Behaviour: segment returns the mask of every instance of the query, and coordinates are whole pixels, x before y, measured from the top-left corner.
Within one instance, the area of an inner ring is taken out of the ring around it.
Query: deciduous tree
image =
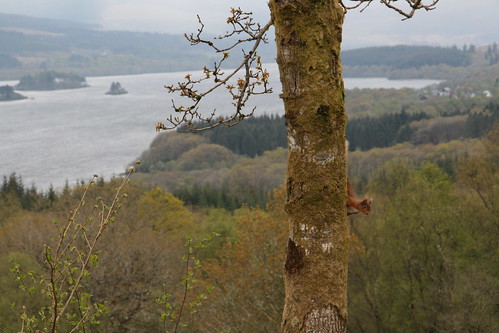
[[[287,195],[285,209],[288,215],[290,231],[285,269],[285,304],[282,322],[283,332],[346,332],[347,310],[347,299],[346,295],[349,239],[346,212],[346,173],[345,138],[346,113],[344,106],[344,92],[340,56],[343,20],[347,9],[370,5],[374,0],[358,0],[349,8],[342,0],[270,0],[271,21],[264,26],[254,23],[250,14],[233,8],[227,22],[234,30],[219,38],[238,36],[236,42],[228,47],[218,47],[212,41],[204,40],[200,37],[204,27],[202,23],[197,35],[188,35],[188,40],[193,44],[205,43],[221,54],[222,58],[213,69],[204,68],[204,78],[196,79],[189,74],[175,86],[165,86],[171,92],[178,92],[192,103],[186,106],[174,104],[174,109],[180,116],[169,117],[172,128],[187,122],[187,127],[193,128],[197,119],[208,121],[211,128],[220,125],[232,126],[253,113],[243,111],[250,96],[271,92],[268,86],[268,72],[262,68],[261,60],[256,53],[259,43],[265,39],[265,33],[273,23],[275,30],[275,38],[282,91],[281,97],[285,107],[289,153],[286,179]],[[205,115],[201,114],[199,105],[204,97],[219,87],[226,88],[232,98],[235,110],[229,117],[215,117],[215,112]],[[418,9],[432,10],[439,0],[407,0],[403,1],[381,0],[382,4],[410,19]],[[235,71],[225,75],[220,65],[229,56],[229,52],[245,42],[253,43],[253,47],[245,53],[241,64]],[[211,79],[215,80],[213,87],[203,91],[198,88],[198,84]],[[158,123],[157,130],[167,129],[164,123]],[[238,70],[244,70],[241,78],[235,80]]]

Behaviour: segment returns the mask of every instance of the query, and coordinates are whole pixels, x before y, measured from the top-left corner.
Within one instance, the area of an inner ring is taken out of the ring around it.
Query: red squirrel
[[[362,200],[358,198],[352,186],[347,177],[347,216],[360,213],[367,215],[370,213],[371,206],[372,200],[366,197]],[[348,154],[349,148],[349,143],[346,139],[345,144],[346,153]]]
[[[372,200],[367,198],[367,197],[362,200],[358,198],[353,188],[348,179],[347,180],[347,216],[351,215],[361,213],[368,215],[371,208],[371,204]]]

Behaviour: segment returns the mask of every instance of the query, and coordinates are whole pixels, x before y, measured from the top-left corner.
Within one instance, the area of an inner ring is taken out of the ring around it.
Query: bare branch
[[[172,129],[182,126],[192,131],[198,131],[222,125],[230,127],[254,113],[254,108],[250,111],[244,113],[244,108],[250,96],[271,93],[272,89],[269,85],[269,72],[263,68],[260,56],[256,53],[261,42],[267,43],[265,35],[272,24],[271,20],[263,27],[253,21],[252,13],[232,8],[226,23],[231,26],[232,30],[221,36],[215,37],[216,40],[228,40],[236,36],[242,36],[235,41],[231,41],[228,46],[220,47],[210,40],[203,39],[201,36],[205,27],[198,15],[200,26],[196,34],[184,35],[192,45],[203,44],[210,46],[216,53],[221,54],[221,59],[215,63],[213,69],[207,67],[203,68],[204,77],[193,79],[191,74],[185,75],[185,81],[179,82],[175,85],[166,85],[165,87],[169,93],[176,93],[190,100],[187,106],[177,104],[172,100],[173,108],[178,115],[172,115],[167,118],[168,126],[161,122],[156,125],[156,131]],[[204,97],[223,86],[230,95],[235,110],[229,117],[216,117],[216,109],[207,115],[203,115],[200,109],[200,104]],[[253,42],[250,52],[242,50],[243,56],[241,63],[227,74],[221,70],[222,65],[230,56],[229,52],[244,44]],[[207,81],[211,81],[212,85],[203,91],[199,91],[199,85]],[[208,124],[202,128],[197,128],[195,122],[204,122]],[[236,75],[242,70],[242,76],[236,79]]]
[[[380,0],[380,3],[391,9],[404,16],[403,20],[412,18],[417,10],[423,9],[427,11],[435,9],[435,7],[440,0],[404,0],[408,8],[404,9],[404,8],[397,4],[403,1],[399,0]],[[341,4],[345,11],[358,8],[362,5],[366,6],[360,10],[362,11],[368,7],[374,0],[339,0]],[[345,1],[355,2],[355,4],[350,6],[345,5]]]
[[[343,0],[339,0],[340,5],[342,6],[345,11],[352,10],[357,8],[364,4],[365,1],[354,1],[357,2],[357,3],[351,6],[348,6],[344,4]],[[366,8],[371,2],[372,1],[367,1]],[[355,0],[350,0],[353,1]]]

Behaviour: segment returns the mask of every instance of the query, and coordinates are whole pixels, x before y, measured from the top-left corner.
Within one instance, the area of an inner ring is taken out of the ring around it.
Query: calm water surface
[[[86,180],[96,173],[107,178],[123,173],[129,164],[139,157],[156,135],[155,126],[156,122],[164,120],[171,111],[171,97],[162,86],[182,80],[185,72],[99,77],[87,77],[90,88],[41,92],[39,91],[24,91],[20,93],[30,98],[25,100],[8,102],[0,102],[0,176],[7,176],[14,172],[22,177],[26,185],[35,184],[38,188],[46,190],[51,184],[56,188],[63,186],[66,181],[73,185],[79,180]],[[409,80],[393,81],[382,78],[354,79],[346,78],[345,83],[346,88],[420,88],[436,82],[429,80]],[[254,100],[258,114],[283,114],[283,106],[278,97],[280,90],[276,66],[272,65],[268,67],[273,80],[274,94],[266,96],[260,96]],[[224,91],[207,100],[205,107],[208,112],[216,109],[223,114],[230,111],[230,100]],[[119,81],[129,93],[125,95],[110,96],[105,94],[113,81]],[[0,82],[13,85],[18,82]]]

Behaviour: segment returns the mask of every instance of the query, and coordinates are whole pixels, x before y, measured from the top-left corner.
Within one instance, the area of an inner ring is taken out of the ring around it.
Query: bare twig
[[[407,9],[401,8],[403,7],[398,4],[402,1],[398,0],[380,0],[380,3],[391,9],[395,11],[404,17],[403,20],[409,19],[413,17],[417,10],[423,9],[427,11],[435,9],[435,7],[440,0],[404,0],[408,7]],[[368,7],[374,0],[339,0],[341,4],[345,11],[358,8],[362,5],[366,6],[360,10],[362,11]],[[348,1],[356,3],[348,7],[344,2]]]
[[[206,40],[201,37],[204,25],[198,15],[200,26],[196,35],[192,34],[185,36],[192,45],[204,44],[209,46],[223,57],[214,64],[214,69],[209,69],[206,65],[203,69],[204,78],[193,79],[191,74],[186,74],[184,82],[179,82],[175,85],[166,85],[165,88],[171,93],[179,92],[180,96],[190,100],[189,106],[178,105],[172,100],[173,109],[179,116],[171,116],[167,119],[169,126],[160,121],[156,126],[157,131],[173,129],[183,125],[189,130],[198,131],[222,125],[229,127],[233,126],[245,118],[253,114],[254,108],[248,112],[243,111],[250,96],[271,93],[272,89],[269,85],[269,73],[262,66],[261,57],[256,53],[261,42],[266,42],[265,35],[272,24],[271,20],[263,27],[253,21],[252,13],[232,8],[231,15],[226,21],[233,28],[224,35],[214,38],[218,40],[227,40],[236,36],[243,36],[225,47],[220,47],[210,40]],[[203,115],[200,110],[200,104],[203,98],[222,86],[228,91],[235,109],[233,113],[227,117],[216,117],[216,109],[207,115]],[[243,58],[240,64],[226,75],[222,70],[222,65],[230,56],[229,52],[244,44],[254,42],[250,52],[243,51]],[[198,91],[198,86],[206,81],[212,81],[213,85],[203,91]],[[196,127],[195,121],[208,123],[202,128]],[[243,69],[242,77],[236,79],[236,75]]]

